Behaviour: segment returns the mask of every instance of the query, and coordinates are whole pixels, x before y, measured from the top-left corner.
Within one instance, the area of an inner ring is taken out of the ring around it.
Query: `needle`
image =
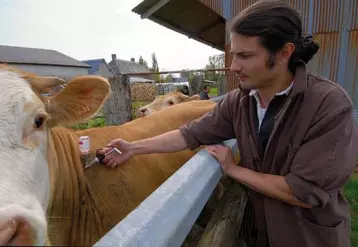
[[[89,168],[94,164],[100,162],[109,154],[114,151],[115,151],[120,154],[122,154],[122,152],[118,149],[115,147],[112,148],[112,149],[103,155],[99,154],[97,153],[99,152],[96,152],[96,156],[90,163],[86,164],[87,165],[83,168],[85,169]]]

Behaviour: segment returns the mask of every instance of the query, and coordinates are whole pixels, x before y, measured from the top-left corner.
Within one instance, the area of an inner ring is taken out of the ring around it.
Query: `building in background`
[[[83,62],[89,65],[90,67],[88,70],[88,74],[91,75],[96,75],[104,77],[108,79],[109,78],[114,77],[114,73],[113,72],[109,66],[104,58],[101,58],[99,59],[85,60],[81,62]]]
[[[146,73],[150,73],[151,71],[146,67],[136,62],[134,58],[133,58],[129,61],[121,59],[117,59],[117,58],[116,54],[112,54],[112,59],[109,65],[110,68],[115,75],[129,74],[132,73],[145,73],[142,75],[129,75],[130,83],[153,83],[155,82],[154,78],[156,77],[152,74],[144,74]]]
[[[44,76],[54,76],[62,78],[65,80],[68,80],[76,76],[87,75],[90,67],[88,64],[81,62],[75,59],[57,51],[53,50],[33,48],[10,46],[0,45],[0,63],[5,63],[23,70],[29,72]]]

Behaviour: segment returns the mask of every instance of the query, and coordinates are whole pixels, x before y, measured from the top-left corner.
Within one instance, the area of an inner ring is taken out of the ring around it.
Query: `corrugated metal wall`
[[[320,43],[320,50],[308,65],[309,70],[313,73],[326,77],[342,85],[349,94],[353,100],[356,108],[358,109],[358,70],[358,0],[286,0],[286,2],[296,9],[301,14],[303,25],[303,32],[306,34],[313,34],[315,39]],[[222,0],[222,5],[221,9],[226,13],[225,18],[229,21],[242,10],[257,1],[255,0]],[[229,72],[227,74],[228,90],[236,89],[239,81]],[[225,64],[229,67],[232,59],[229,53],[230,47],[227,35],[227,44],[225,48],[226,58]],[[227,10],[231,8],[231,13]]]
[[[203,3],[207,6],[212,9],[217,13],[222,16],[223,16],[222,8],[223,4],[223,0],[201,0],[199,1]]]

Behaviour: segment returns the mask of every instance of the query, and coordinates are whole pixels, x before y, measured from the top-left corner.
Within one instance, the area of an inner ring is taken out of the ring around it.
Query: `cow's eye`
[[[38,129],[42,127],[45,121],[45,116],[41,115],[37,116],[36,116],[34,120],[34,124],[35,128],[39,128]]]
[[[171,101],[168,101],[169,106],[170,105],[174,105],[174,102],[170,100]]]

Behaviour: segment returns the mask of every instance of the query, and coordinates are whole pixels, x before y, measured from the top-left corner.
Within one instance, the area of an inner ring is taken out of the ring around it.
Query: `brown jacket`
[[[291,205],[268,197],[249,189],[256,216],[258,231],[258,237],[257,246],[286,247],[346,247],[350,246],[350,207],[343,194],[342,189],[354,170],[358,146],[358,135],[357,126],[353,118],[351,99],[343,89],[336,84],[323,78],[307,73],[304,64],[297,68],[293,87],[281,109],[276,115],[274,127],[267,145],[266,152],[262,161],[258,153],[258,142],[254,124],[254,98],[248,95],[248,90],[234,90],[228,93],[222,101],[218,102],[213,112],[206,114],[200,119],[180,128],[190,148],[194,148],[202,144],[214,144],[227,139],[236,138],[238,142],[242,166],[263,173],[268,173],[284,176],[295,196],[303,202],[312,205],[313,209],[307,209]]]

